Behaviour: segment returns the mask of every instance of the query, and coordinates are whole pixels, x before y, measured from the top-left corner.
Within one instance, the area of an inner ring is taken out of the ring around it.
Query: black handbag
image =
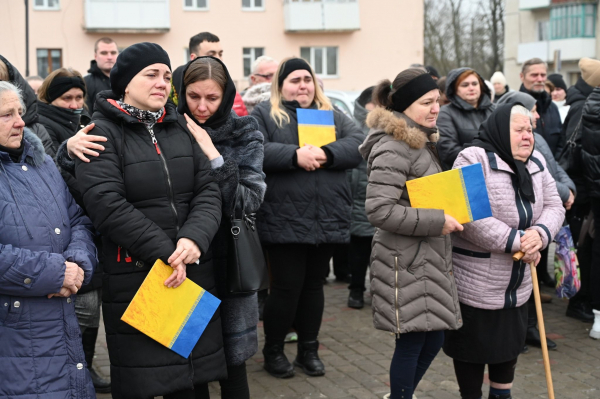
[[[581,131],[582,118],[581,117],[578,123],[568,140],[558,159],[558,163],[564,171],[570,174],[580,171],[581,167],[581,145],[579,142],[581,138],[580,130]]]
[[[230,226],[229,233],[229,244],[227,264],[227,288],[230,294],[234,294],[251,293],[266,289],[269,287],[269,277],[266,263],[259,238],[256,226],[255,214],[247,214],[245,210],[244,195],[243,196],[244,186],[238,185],[235,204],[237,205],[239,200],[241,204],[241,214],[238,213],[238,207],[234,205],[234,209],[229,219]]]

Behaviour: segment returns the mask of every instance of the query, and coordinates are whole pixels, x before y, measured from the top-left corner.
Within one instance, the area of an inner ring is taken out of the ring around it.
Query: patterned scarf
[[[130,115],[134,117],[147,126],[147,128],[151,129],[163,115],[165,111],[164,107],[156,112],[141,110],[131,105],[127,104],[123,102],[123,98],[122,98],[116,102],[123,110],[127,111]]]

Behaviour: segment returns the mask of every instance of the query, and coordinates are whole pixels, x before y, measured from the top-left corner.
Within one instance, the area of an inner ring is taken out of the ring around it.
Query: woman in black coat
[[[243,199],[246,214],[257,212],[263,200],[266,188],[263,166],[263,136],[255,119],[250,116],[238,117],[232,108],[236,93],[235,85],[225,66],[219,59],[211,57],[199,57],[188,63],[183,72],[183,84],[178,106],[179,113],[185,115],[187,125],[203,152],[210,160],[212,169],[210,173],[218,183],[221,191],[223,221],[230,217],[236,206],[240,210]],[[231,295],[227,288],[227,255],[230,250],[228,238],[231,234],[228,223],[223,223],[212,242],[213,260],[218,296],[221,300],[221,313],[228,379],[220,381],[222,399],[250,399],[250,393],[247,378],[245,361],[256,353],[258,345],[257,333],[258,309],[256,293]],[[240,197],[235,200],[238,189]]]
[[[226,378],[226,370],[219,309],[215,314],[187,360],[122,321],[121,317],[156,260],[160,259],[173,268],[173,273],[165,282],[165,286],[177,288],[186,277],[216,295],[210,247],[210,243],[218,228],[221,218],[221,200],[218,185],[210,175],[210,163],[184,127],[173,105],[167,102],[171,73],[169,57],[161,47],[152,43],[137,43],[122,52],[111,72],[111,91],[100,92],[95,105],[93,133],[107,138],[105,150],[88,162],[76,161],[76,174],[87,210],[95,226],[103,236],[104,249],[103,310],[111,368],[112,398],[143,399],[159,396],[166,398],[208,398],[207,382]]]
[[[282,62],[273,81],[271,101],[258,104],[252,114],[257,120],[264,137],[264,170],[268,189],[258,217],[258,228],[272,276],[270,295],[265,304],[264,313],[265,346],[263,352],[265,357],[264,368],[275,377],[284,378],[294,376],[294,369],[284,354],[284,338],[293,324],[298,334],[298,355],[294,363],[311,376],[324,375],[325,369],[318,356],[318,337],[324,306],[323,278],[335,248],[333,244],[349,243],[352,201],[345,170],[357,167],[361,160],[358,148],[364,137],[356,124],[341,112],[335,110],[316,82],[315,75],[307,62],[296,57]],[[333,111],[336,141],[321,147],[299,142],[297,111],[300,107]]]

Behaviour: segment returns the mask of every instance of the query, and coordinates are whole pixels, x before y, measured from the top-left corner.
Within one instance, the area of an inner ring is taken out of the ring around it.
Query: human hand
[[[220,154],[214,145],[210,137],[206,131],[192,120],[187,114],[183,114],[187,122],[187,126],[190,132],[196,140],[205,155],[211,160],[218,158]]]
[[[525,254],[521,260],[526,263],[529,264],[533,263],[535,267],[536,265],[536,268],[541,259],[541,253],[538,251],[531,255]]]
[[[104,151],[105,147],[94,142],[106,142],[107,138],[102,136],[88,135],[88,132],[94,128],[95,124],[91,122],[91,124],[78,131],[75,135],[68,139],[67,144],[67,150],[70,157],[72,158],[76,157],[80,159],[84,162],[90,162],[86,155],[96,156],[95,157],[99,156],[98,152],[93,150]]]
[[[456,231],[463,231],[464,227],[453,217],[451,215],[445,214],[445,222],[442,231],[442,235],[446,235]]]
[[[308,145],[310,151],[314,154],[317,161],[319,162],[320,166],[324,165],[327,161],[327,155],[323,149],[319,147]]]
[[[526,230],[524,235],[520,238],[521,242],[521,246],[520,251],[525,254],[524,258],[526,262],[531,262],[531,260],[527,261],[526,259],[529,259],[537,252],[542,248],[543,244],[542,240],[539,234],[536,230],[530,229],[531,230]]]
[[[80,289],[84,279],[84,271],[76,263],[65,261],[66,268],[65,269],[65,274],[63,284],[63,288],[67,288],[69,290],[73,293],[77,293],[79,289]]]
[[[50,294],[47,296],[48,298],[57,297],[63,297],[67,298],[74,294],[67,288],[63,287],[62,287],[58,293]]]
[[[297,160],[298,166],[308,171],[313,171],[317,169],[321,166],[318,155],[312,150],[310,145],[306,145],[296,150],[297,156]],[[320,149],[323,153],[325,152]],[[325,158],[326,161],[326,155]]]
[[[566,209],[566,210],[570,210],[574,202],[575,197],[573,192],[570,189],[569,197],[567,201],[566,201],[564,205]]]

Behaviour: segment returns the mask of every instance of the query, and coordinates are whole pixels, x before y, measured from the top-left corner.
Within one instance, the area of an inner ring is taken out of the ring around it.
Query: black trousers
[[[365,283],[365,276],[370,263],[371,247],[373,236],[364,236],[366,237],[352,235],[349,251],[348,253],[349,259],[350,272],[352,276],[351,284],[349,286],[349,290],[362,290],[363,292],[366,290]]]
[[[454,366],[461,397],[463,399],[482,399],[482,386],[484,378],[485,364],[470,363],[454,360]],[[490,381],[500,384],[508,384],[514,382],[514,377],[517,359],[506,362],[497,364],[489,364],[488,367]]]
[[[237,366],[227,366],[228,378],[225,380],[220,380],[219,382],[221,390],[221,399],[250,399],[250,395],[245,362]]]
[[[265,304],[263,320],[264,324],[265,339],[267,343],[282,343],[293,324],[297,332],[299,341],[303,342],[316,340],[320,329],[324,306],[323,276],[335,249],[335,245],[327,244],[320,245],[294,244],[277,244],[264,247],[272,278],[270,292]]]
[[[333,257],[333,270],[337,280],[345,280],[350,272],[349,265],[349,244],[334,244],[335,246]],[[330,271],[329,264],[325,272],[325,278],[329,277]]]
[[[571,306],[579,303],[591,303],[591,288],[590,279],[591,275],[592,255],[594,244],[594,240],[588,235],[579,246],[581,228],[584,219],[589,213],[591,205],[588,203],[575,205],[567,213],[567,218],[572,234],[574,243],[577,249],[577,257],[579,265],[581,284],[580,289],[576,295],[568,301]]]
[[[210,399],[209,388],[207,382],[206,384],[196,385],[194,390],[189,390],[181,391],[166,395],[163,396],[164,399]]]
[[[591,268],[590,269],[590,283],[591,305],[594,310],[600,310],[600,199],[592,198],[591,201],[592,210],[594,213],[594,218],[595,236],[593,244]]]

